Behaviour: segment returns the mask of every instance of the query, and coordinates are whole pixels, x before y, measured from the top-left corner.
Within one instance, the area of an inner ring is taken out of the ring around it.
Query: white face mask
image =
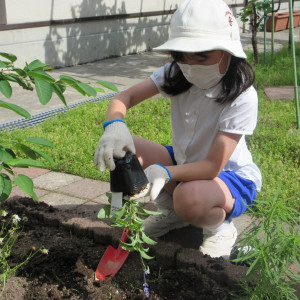
[[[198,87],[202,89],[207,89],[212,87],[219,83],[222,78],[225,74],[220,74],[219,67],[224,55],[224,51],[223,54],[219,62],[215,64],[211,65],[193,65],[177,63],[182,72],[184,76],[189,82]],[[229,60],[228,65],[229,67],[230,61],[230,60]]]

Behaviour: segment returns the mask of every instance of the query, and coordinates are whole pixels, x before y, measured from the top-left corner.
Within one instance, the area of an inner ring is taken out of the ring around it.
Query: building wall
[[[173,12],[185,0],[72,0],[0,0],[0,39],[0,52],[11,52],[18,56],[18,64],[22,65],[35,59],[39,59],[54,67],[61,67],[85,63],[109,57],[131,54],[150,49],[162,43],[169,37],[169,23]],[[235,14],[240,11],[244,0],[226,0]],[[288,3],[284,3],[281,10],[288,10]],[[240,21],[241,29],[243,24]]]

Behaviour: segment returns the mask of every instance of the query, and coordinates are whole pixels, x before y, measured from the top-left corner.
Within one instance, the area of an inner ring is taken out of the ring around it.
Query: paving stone
[[[56,193],[50,193],[40,198],[39,200],[48,204],[63,211],[71,211],[80,205],[86,202],[85,201],[85,200],[78,198]]]
[[[238,235],[240,235],[246,230],[248,230],[251,225],[251,216],[247,214],[245,214],[240,216],[236,218],[235,218],[232,220],[234,224],[237,229],[238,233]]]
[[[32,179],[40,176],[49,172],[51,171],[49,170],[38,168],[29,167],[27,168],[23,168],[15,167],[17,168],[13,168],[13,172],[17,175],[19,174],[23,174],[31,178]],[[5,170],[2,170],[1,173],[7,174],[12,181],[13,177],[13,176]]]
[[[63,187],[59,188],[59,192],[75,196],[76,197],[82,198],[93,199],[105,193],[110,190],[110,185],[109,183],[91,179],[83,179],[79,182],[77,181],[69,184]]]
[[[31,179],[36,178],[47,173],[51,172],[50,170],[39,168],[30,167],[26,168],[13,168],[13,171],[17,174],[23,174],[31,178]]]
[[[54,191],[55,190],[62,187],[81,180],[83,179],[79,176],[72,175],[68,174],[55,172],[52,171],[33,179],[34,186],[37,187],[46,189]]]
[[[10,195],[10,197],[18,196],[23,197],[31,197],[28,195],[17,186],[14,186],[12,189],[12,191]],[[39,198],[49,193],[49,191],[36,188],[34,188],[34,191],[38,197]]]
[[[93,198],[93,202],[97,203],[98,204],[109,204],[108,200],[108,196],[107,198],[106,194],[103,194],[99,196],[94,199]]]
[[[264,91],[267,96],[271,101],[278,100],[289,101],[295,98],[294,87],[292,86],[280,86],[278,87],[268,87],[264,88]],[[298,87],[298,94],[300,94],[300,87]]]

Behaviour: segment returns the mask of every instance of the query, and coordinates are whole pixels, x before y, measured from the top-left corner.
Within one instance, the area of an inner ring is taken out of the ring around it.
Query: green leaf
[[[3,162],[2,164],[4,168],[6,171],[7,172],[12,175],[14,175],[14,173],[10,166]]]
[[[51,84],[51,87],[54,93],[58,96],[65,106],[67,106],[67,104],[65,98],[61,89],[59,85],[55,84]]]
[[[72,83],[74,84],[70,84],[70,87],[74,88],[76,90],[81,94],[84,96],[86,96],[86,92],[76,83]]]
[[[83,89],[88,96],[94,96],[94,98],[97,94],[96,90],[92,87],[87,84],[81,82],[77,84],[79,85],[78,86]]]
[[[94,88],[97,92],[104,93],[105,93],[105,90],[101,88],[94,87]]]
[[[142,238],[144,242],[150,245],[155,245],[156,243],[155,241],[150,238],[142,231]]]
[[[248,276],[256,265],[261,258],[260,255],[257,257],[256,258],[251,264],[248,270],[247,271],[246,275]]]
[[[13,178],[13,179],[17,186],[27,194],[32,197],[35,201],[38,201],[38,197],[37,196],[33,190],[33,183],[31,179],[25,175],[21,174],[20,174]]]
[[[6,163],[14,167],[30,167],[28,166],[35,167],[44,167],[44,164],[42,162],[31,159],[11,159],[6,162]]]
[[[27,73],[22,69],[13,67],[12,70],[18,74],[19,75],[23,77],[26,77],[27,75]]]
[[[99,84],[105,87],[106,88],[111,90],[117,92],[119,91],[117,87],[112,83],[102,80],[97,81],[97,84]]]
[[[50,84],[46,81],[42,79],[36,78],[35,77],[34,81],[36,89],[37,94],[41,104],[46,105],[50,100],[52,96],[52,88]]]
[[[11,159],[13,158],[12,154],[7,151],[8,150],[4,148],[0,148],[0,160],[1,162],[5,162],[5,163]]]
[[[37,59],[37,60],[32,61],[28,66],[28,69],[31,71],[39,69],[48,68],[50,67],[46,64]]]
[[[15,62],[17,59],[17,58],[14,54],[2,52],[0,52],[0,56],[1,56],[11,61],[11,62]]]
[[[145,259],[153,259],[155,258],[148,255],[143,251],[140,251],[140,255]]]
[[[78,80],[77,80],[70,76],[64,75],[60,75],[59,77],[61,81],[62,81],[69,84],[78,83]]]
[[[145,209],[141,209],[144,210],[142,211],[149,215],[160,215],[161,213],[162,212],[154,211],[150,211]]]
[[[12,188],[12,184],[10,179],[8,175],[1,173],[0,176],[0,202],[2,202],[6,200],[9,196],[11,192]]]
[[[25,145],[20,143],[21,144],[17,144],[16,147],[21,151],[27,155],[29,157],[34,160],[38,159],[37,158],[37,155],[36,154],[32,149]]]
[[[53,164],[55,163],[53,159],[51,157],[44,153],[38,150],[32,149],[33,151],[46,160],[50,163]]]
[[[25,118],[29,119],[31,116],[28,111],[27,111],[21,107],[17,105],[13,104],[0,100],[0,107],[2,107],[11,110]]]
[[[15,78],[17,83],[18,83],[23,89],[32,91],[33,89],[30,84],[31,83],[26,83],[23,79],[19,78]]]
[[[57,87],[61,90],[62,93],[64,93],[66,89],[66,85],[63,81],[59,80],[56,82]]]
[[[62,74],[59,78],[61,79],[59,80],[65,83],[76,90],[80,93],[85,96],[86,94],[85,90],[81,88],[78,84],[81,82],[69,76],[63,75]]]
[[[1,92],[6,98],[10,98],[12,95],[12,90],[11,86],[7,80],[0,80],[0,90]]]
[[[42,70],[36,70],[34,71],[29,71],[28,74],[30,76],[36,78],[42,79],[48,81],[46,82],[54,83],[56,80],[51,76],[44,71]]]
[[[18,79],[17,81],[18,78],[15,74],[11,73],[5,73],[4,78],[6,80],[11,82],[15,82],[18,83]]]
[[[104,218],[109,218],[110,214],[110,205],[105,205],[103,208],[102,207],[98,213],[97,218],[103,219]]]
[[[40,145],[49,147],[54,148],[54,146],[52,142],[44,138],[38,137],[31,137],[25,140],[28,142],[29,142]]]
[[[7,67],[11,64],[8,62],[4,61],[0,60],[0,68],[9,68]]]

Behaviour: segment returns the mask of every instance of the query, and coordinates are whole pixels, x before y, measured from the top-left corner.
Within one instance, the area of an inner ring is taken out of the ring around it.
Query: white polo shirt
[[[182,164],[194,162],[202,160],[206,158],[213,143],[219,131],[238,134],[243,134],[237,146],[225,167],[223,171],[233,171],[240,176],[255,183],[257,190],[261,190],[261,174],[259,169],[254,163],[250,152],[247,147],[245,139],[245,135],[251,135],[256,126],[258,106],[258,98],[256,90],[252,86],[231,103],[219,104],[214,100],[221,88],[221,84],[206,90],[202,90],[194,85],[187,91],[175,96],[168,95],[161,90],[161,86],[164,84],[164,69],[170,65],[169,63],[158,69],[151,76],[151,78],[163,96],[171,99],[172,140],[175,158],[178,164]]]

